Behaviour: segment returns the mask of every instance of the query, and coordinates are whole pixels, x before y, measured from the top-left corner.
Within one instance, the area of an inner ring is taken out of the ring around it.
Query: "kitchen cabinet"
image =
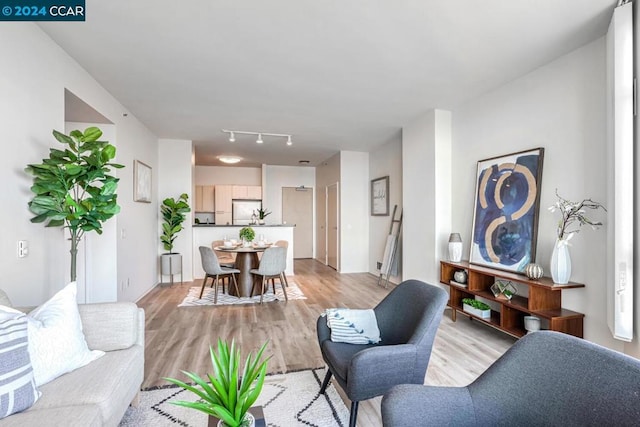
[[[232,224],[232,202],[233,186],[229,185],[215,185],[215,223],[219,225]]]
[[[262,198],[262,186],[249,186],[233,185],[232,188],[232,199],[238,199],[261,200]]]
[[[214,212],[214,186],[196,186],[194,212]]]

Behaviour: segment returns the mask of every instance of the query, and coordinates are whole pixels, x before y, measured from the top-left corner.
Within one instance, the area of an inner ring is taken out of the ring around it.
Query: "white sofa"
[[[103,303],[78,305],[86,341],[90,349],[106,351],[105,355],[83,367],[62,376],[38,388],[43,394],[32,407],[25,411],[0,420],[0,427],[13,426],[83,426],[117,426],[122,418],[129,405],[137,401],[144,375],[144,311],[132,303]]]

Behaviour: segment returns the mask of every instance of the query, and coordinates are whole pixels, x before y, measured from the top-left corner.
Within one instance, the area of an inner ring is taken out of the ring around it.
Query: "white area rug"
[[[267,426],[281,427],[296,426],[327,427],[348,425],[349,412],[331,382],[323,396],[319,394],[321,382],[325,374],[325,367],[284,374],[267,375],[261,395],[255,404],[263,406]],[[201,412],[171,404],[174,400],[196,400],[196,395],[171,385],[171,387],[142,391],[140,407],[136,408],[129,408],[120,424],[121,427],[156,426],[182,426],[205,427],[208,421],[207,416]]]
[[[222,286],[218,286],[218,302],[214,305],[214,289],[207,285],[201,299],[198,298],[201,290],[201,286],[195,286],[190,288],[188,294],[178,307],[217,305],[248,304],[255,304],[260,302],[260,296],[248,297],[241,297],[231,296],[222,292]],[[285,301],[281,286],[276,282],[276,294],[274,295],[270,284],[269,289],[263,296],[263,302]],[[293,300],[307,299],[295,282],[289,281],[289,286],[286,288],[288,299]]]

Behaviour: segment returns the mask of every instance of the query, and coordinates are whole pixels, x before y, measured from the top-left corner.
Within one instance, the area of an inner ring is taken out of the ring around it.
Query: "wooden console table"
[[[452,308],[452,320],[456,321],[456,311],[488,324],[517,338],[524,336],[527,332],[524,327],[524,316],[532,315],[548,321],[548,329],[565,333],[582,338],[584,314],[562,308],[561,298],[563,289],[581,288],[586,285],[572,282],[565,285],[557,285],[547,276],[534,281],[522,275],[471,264],[467,261],[457,262],[441,261],[440,278],[441,283],[450,286],[450,297],[447,305]],[[463,311],[462,298],[473,298],[477,296],[498,303],[501,311],[491,311],[491,317],[486,320]],[[517,295],[510,300],[497,299],[489,289],[497,280],[505,280],[524,285],[528,287],[528,298]],[[460,270],[465,270],[467,274],[467,287],[452,283],[454,273]]]

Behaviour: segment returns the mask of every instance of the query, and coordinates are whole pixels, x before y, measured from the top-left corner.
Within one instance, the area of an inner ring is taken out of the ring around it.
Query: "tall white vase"
[[[557,239],[555,243],[551,258],[550,268],[553,281],[557,284],[566,284],[569,282],[571,274],[571,259],[567,240]]]
[[[460,262],[462,257],[462,242],[461,237],[459,233],[451,233],[450,236],[448,246],[449,260],[455,262]]]

